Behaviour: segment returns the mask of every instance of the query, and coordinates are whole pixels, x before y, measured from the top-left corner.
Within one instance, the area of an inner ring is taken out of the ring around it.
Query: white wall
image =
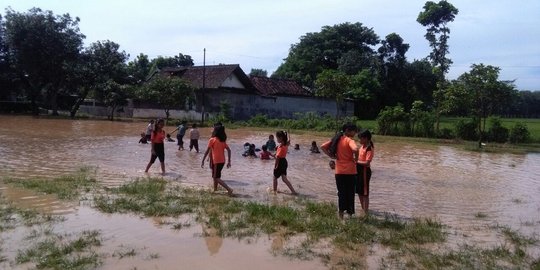
[[[236,75],[232,74],[221,84],[221,87],[227,87],[234,88],[245,89],[244,85],[243,85],[237,77]]]

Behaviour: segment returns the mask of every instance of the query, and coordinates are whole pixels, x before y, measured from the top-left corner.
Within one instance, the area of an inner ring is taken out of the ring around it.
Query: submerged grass
[[[67,240],[65,236],[57,235],[38,242],[31,247],[27,249],[19,251],[15,260],[17,264],[28,263],[34,263],[37,269],[82,269],[95,268],[101,264],[100,256],[92,249],[101,245],[100,233],[97,231],[84,231],[73,239]]]
[[[6,184],[11,184],[25,188],[34,190],[48,194],[53,194],[57,195],[59,199],[74,199],[79,197],[81,191],[89,192],[92,186],[96,184],[95,173],[95,169],[90,167],[84,167],[79,169],[76,173],[57,177],[52,179],[37,178],[21,179],[8,178],[3,180]]]

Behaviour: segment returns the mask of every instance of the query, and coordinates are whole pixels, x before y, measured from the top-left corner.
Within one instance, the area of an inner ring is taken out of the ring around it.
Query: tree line
[[[426,27],[425,37],[432,50],[425,58],[410,61],[406,55],[410,47],[398,33],[391,33],[381,39],[374,30],[360,23],[344,23],[322,27],[321,31],[302,35],[298,43],[292,45],[286,59],[270,77],[293,79],[310,89],[314,95],[336,99],[338,107],[344,100],[355,100],[357,117],[374,119],[385,111],[401,106],[405,112],[415,112],[415,116],[430,115],[435,117],[434,130],[439,133],[438,122],[442,115],[465,116],[474,116],[479,129],[485,128],[485,119],[491,115],[498,115],[510,117],[540,117],[540,92],[516,91],[513,81],[504,81],[499,78],[500,68],[480,63],[472,65],[470,70],[454,80],[447,79],[446,75],[452,62],[448,57],[450,32],[449,25],[458,14],[458,9],[446,1],[433,2],[429,0],[418,14],[417,22]],[[181,53],[175,56],[149,59],[148,55],[141,53],[130,61],[127,53],[120,49],[120,45],[110,40],[96,41],[85,47],[83,43],[85,37],[79,28],[80,19],[67,14],[59,15],[36,8],[21,13],[8,8],[0,19],[0,100],[16,100],[28,102],[33,112],[38,113],[39,107],[45,107],[57,115],[59,109],[68,110],[73,118],[86,98],[93,98],[109,106],[112,117],[116,108],[126,103],[126,98],[137,98],[159,103],[166,112],[173,108],[181,108],[194,97],[194,89],[186,82],[179,79],[167,79],[156,76],[149,80],[156,70],[165,67],[193,66],[192,57]],[[253,68],[251,75],[268,76],[267,71]]]

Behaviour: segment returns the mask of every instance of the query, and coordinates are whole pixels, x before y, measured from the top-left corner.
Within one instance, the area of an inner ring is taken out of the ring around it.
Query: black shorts
[[[160,162],[162,162],[163,163],[165,158],[164,145],[163,143],[155,143],[154,146],[155,155],[153,154],[152,153],[150,163],[154,163],[157,158],[159,158]]]
[[[370,167],[358,164],[357,165],[357,172],[358,174],[356,188],[356,193],[360,195],[361,196],[369,196],[369,186],[370,180],[372,173]]]
[[[218,164],[213,164],[212,177],[213,178],[221,178],[221,174],[224,167],[225,163],[216,163]]]
[[[284,175],[286,176],[287,174],[288,163],[286,159],[287,158],[278,158],[278,163],[277,168],[274,169],[273,173],[275,178],[278,178]]]
[[[184,135],[183,134],[181,135],[182,134],[177,134],[177,145],[182,146],[183,146],[183,139]]]
[[[145,136],[147,141],[150,141],[151,139],[151,135],[150,134],[146,134]]]

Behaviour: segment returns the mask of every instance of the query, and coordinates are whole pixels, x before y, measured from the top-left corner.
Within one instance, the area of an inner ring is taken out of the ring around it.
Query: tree
[[[80,105],[87,97],[90,92],[93,92],[93,96],[98,99],[102,100],[111,95],[111,91],[116,92],[117,86],[110,86],[114,83],[119,85],[127,82],[126,63],[129,56],[125,51],[120,51],[120,44],[107,40],[103,41],[94,42],[81,53],[78,64],[74,67],[74,71],[71,80],[71,86],[76,89],[77,98],[70,111],[70,117],[75,117]]]
[[[481,147],[481,143],[486,129],[486,121],[487,117],[491,116],[495,108],[508,106],[511,102],[512,96],[516,94],[516,91],[512,82],[504,81],[499,81],[499,76],[500,68],[489,65],[479,64],[473,64],[470,71],[463,74],[457,79],[463,83],[466,90],[470,95],[464,98],[472,99],[472,108],[471,112],[476,117],[479,140],[478,146]]]
[[[264,77],[268,77],[268,74],[266,70],[262,69],[254,69],[252,68],[249,74],[249,76],[255,76]]]
[[[391,33],[385,37],[385,39],[381,41],[381,45],[378,49],[378,55],[380,63],[381,62],[379,76],[383,86],[378,96],[382,104],[387,105],[395,105],[399,103],[409,106],[413,100],[410,89],[411,87],[408,81],[407,74],[407,61],[405,55],[409,48],[409,44],[405,43],[399,35],[395,33]]]
[[[130,78],[132,78],[132,83],[135,84],[141,84],[145,82],[149,75],[152,67],[152,63],[149,60],[148,55],[146,55],[142,53],[140,53],[134,60],[129,62],[127,68]]]
[[[41,99],[46,100],[55,115],[57,112],[57,99],[59,91],[64,87],[68,76],[69,68],[76,63],[82,46],[82,42],[85,37],[78,29],[79,18],[71,18],[70,14],[54,15],[52,11],[43,11],[38,8],[32,8],[26,13],[19,13],[9,8],[6,10],[5,35],[7,46],[14,65],[20,74],[20,78],[29,85],[27,95],[31,101],[34,112],[38,113],[37,102]]]
[[[104,96],[100,100],[104,102],[110,110],[109,112],[108,119],[112,121],[114,120],[114,114],[119,106],[123,106],[128,103],[127,99],[129,90],[127,89],[128,85],[122,85],[118,83],[113,80],[109,80],[103,84],[102,84]]]
[[[185,55],[181,53],[177,55],[172,57],[164,57],[160,56],[152,60],[152,65],[153,65],[159,69],[161,69],[167,67],[181,67],[192,66],[194,65],[192,57],[189,55]]]
[[[298,43],[291,45],[288,56],[272,76],[273,77],[293,79],[309,87],[314,87],[318,74],[326,70],[337,70],[340,66],[340,62],[343,64],[350,54],[355,54],[357,58],[363,58],[370,59],[374,54],[372,47],[380,41],[372,28],[368,28],[359,23],[343,23],[332,26],[323,26],[320,32],[308,33],[301,37]],[[370,66],[361,66],[349,74],[354,74],[358,72],[363,68],[367,68]],[[363,61],[369,64],[370,61]]]
[[[170,115],[169,111],[172,109],[184,109],[187,102],[193,100],[194,96],[194,88],[185,80],[175,77],[154,76],[154,78],[138,89],[137,96],[142,99],[154,102],[161,106],[165,112],[167,121]]]
[[[443,0],[437,3],[430,1],[426,2],[423,8],[423,11],[419,13],[417,20],[422,26],[427,27],[425,37],[428,41],[432,51],[429,56],[429,58],[432,62],[438,79],[437,87],[433,95],[435,104],[436,122],[436,131],[439,132],[439,122],[444,94],[447,84],[445,81],[445,74],[447,73],[452,62],[447,56],[449,49],[448,42],[450,30],[447,26],[448,23],[453,21],[459,10],[447,1]]]

